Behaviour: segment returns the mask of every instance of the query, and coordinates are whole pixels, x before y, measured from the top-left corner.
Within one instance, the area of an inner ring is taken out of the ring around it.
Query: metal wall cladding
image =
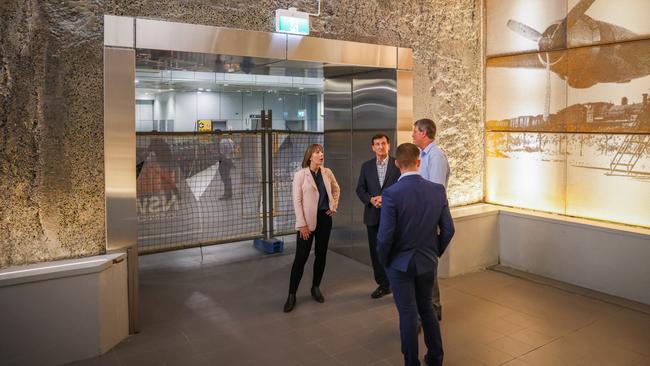
[[[286,59],[286,35],[275,33],[259,32],[228,28],[169,22],[145,19],[136,19],[136,48],[166,50],[217,54],[258,57],[281,60]]]
[[[352,89],[353,109],[353,130],[375,130],[382,131],[390,129],[395,129],[397,114],[397,93],[396,70],[379,70],[355,75],[353,79]]]
[[[135,58],[133,50],[112,48],[105,48],[104,53],[105,64],[104,77],[106,81],[104,99],[105,107],[104,124],[105,180],[106,217],[106,250],[116,250],[135,245],[137,238],[136,188],[135,168],[136,170],[135,145],[135,91],[133,85],[133,81],[135,77]]]
[[[334,225],[346,225],[351,223],[352,213],[351,203],[352,195],[350,162],[352,158],[351,153],[352,104],[352,77],[340,77],[325,80],[324,97],[324,116],[325,136],[324,140],[325,156],[325,163],[333,172],[341,188],[341,197],[339,203],[338,213]]]
[[[372,137],[378,133],[385,133],[391,140],[391,145],[395,147],[397,120],[397,83],[395,70],[374,70],[348,76],[325,79],[325,139],[326,163],[333,171],[341,187],[341,197],[338,214],[334,221],[334,229],[330,246],[335,251],[364,263],[371,263],[367,247],[367,238],[363,224],[363,214],[364,206],[356,195],[356,188],[361,166],[366,161],[374,157],[371,147]]]

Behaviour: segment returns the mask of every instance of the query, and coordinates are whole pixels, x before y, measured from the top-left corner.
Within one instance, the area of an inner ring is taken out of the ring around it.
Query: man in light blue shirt
[[[446,155],[438,146],[434,141],[436,132],[436,125],[431,119],[421,119],[415,122],[412,134],[413,143],[421,149],[420,155],[421,163],[419,170],[420,175],[424,178],[435,183],[441,184],[447,188],[450,172],[448,160]]]
[[[446,154],[442,151],[434,141],[436,132],[436,124],[430,119],[419,119],[414,124],[412,135],[413,142],[420,150],[420,157],[421,163],[419,169],[419,174],[424,178],[434,183],[440,184],[447,188],[450,173],[450,169]],[[436,275],[433,288],[433,305],[438,317],[438,321],[442,319],[442,311],[438,281]]]

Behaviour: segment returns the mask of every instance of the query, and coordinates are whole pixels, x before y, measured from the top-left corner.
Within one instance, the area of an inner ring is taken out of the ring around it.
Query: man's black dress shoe
[[[438,358],[432,359],[428,359],[425,355],[424,361],[425,365],[428,366],[435,366],[442,365],[443,363],[443,356],[441,356]]]
[[[320,287],[313,286],[311,289],[311,294],[315,301],[322,303],[324,302],[324,297],[321,292],[319,288]]]
[[[287,313],[291,311],[292,311],[295,306],[296,302],[296,295],[294,294],[289,294],[287,299],[284,305],[284,312]]]
[[[389,287],[380,286],[371,294],[371,298],[376,299],[380,298],[384,296],[392,293],[392,292]]]

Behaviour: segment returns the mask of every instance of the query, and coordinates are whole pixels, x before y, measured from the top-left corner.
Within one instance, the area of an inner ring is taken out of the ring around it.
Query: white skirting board
[[[513,268],[616,296],[650,305],[650,230],[553,215],[545,214],[531,214],[521,210],[501,210],[499,219],[500,253],[500,264]]]
[[[438,267],[438,277],[446,278],[482,269],[498,263],[519,270],[561,281],[574,285],[650,305],[650,230],[643,228],[506,207],[488,204],[478,204],[451,209],[456,228],[456,233],[447,251],[440,260]]]
[[[126,254],[120,253],[63,261],[41,263],[34,265],[8,268],[0,271],[0,362],[3,366],[24,365],[58,365],[99,355],[107,351],[128,336],[128,303]]]

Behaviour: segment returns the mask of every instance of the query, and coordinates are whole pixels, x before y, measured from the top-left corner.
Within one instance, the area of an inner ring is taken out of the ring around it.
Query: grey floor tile
[[[391,295],[372,300],[369,295],[376,286],[369,267],[330,251],[325,277],[321,286],[327,301],[322,304],[314,302],[309,295],[314,256],[308,261],[299,291],[297,307],[290,313],[282,313],[286,296],[293,255],[263,256],[244,243],[230,253],[225,246],[205,248],[202,262],[199,249],[145,256],[140,260],[141,333],[129,337],[105,355],[73,364],[96,366],[163,365],[293,365],[297,366],[378,365],[403,365],[400,348],[398,315]],[[445,318],[441,324],[446,365],[551,365],[602,364],[641,366],[650,364],[650,316],[502,273],[483,271],[440,281]],[[421,359],[426,351],[420,336]]]

